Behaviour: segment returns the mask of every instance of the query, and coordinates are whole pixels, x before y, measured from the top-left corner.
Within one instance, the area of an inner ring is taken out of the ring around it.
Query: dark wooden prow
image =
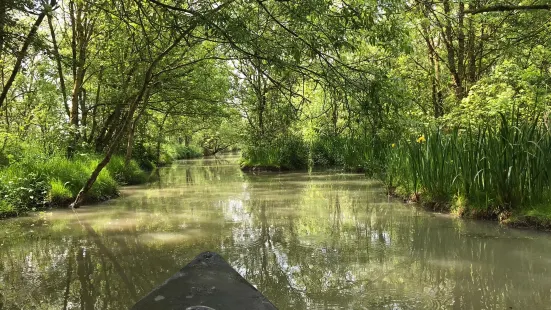
[[[246,309],[255,310],[271,310],[277,308],[253,286],[242,277],[219,255],[213,252],[203,252],[187,265],[164,283],[155,289],[133,306],[131,310],[186,310],[201,309],[206,310],[210,309],[221,310]]]

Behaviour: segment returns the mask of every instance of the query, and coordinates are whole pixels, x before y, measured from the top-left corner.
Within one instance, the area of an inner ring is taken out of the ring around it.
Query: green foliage
[[[199,146],[191,145],[187,146],[183,144],[177,144],[179,145],[175,145],[175,152],[176,158],[174,158],[178,160],[185,159],[199,158],[199,157],[203,156],[203,154],[202,150]]]
[[[290,135],[280,137],[269,143],[265,142],[261,142],[257,145],[247,147],[243,150],[242,157],[242,168],[249,168],[258,167],[270,169],[281,169],[285,170],[292,169],[304,169],[308,167],[308,145],[302,140],[300,136],[288,134]]]
[[[427,130],[427,134],[414,139],[409,139],[396,148],[392,148],[387,171],[386,182],[391,187],[403,187],[410,193],[424,195],[426,200],[449,206],[452,200],[459,197],[468,201],[467,208],[488,214],[498,214],[503,211],[519,210],[529,205],[549,202],[551,186],[551,156],[548,151],[551,147],[551,137],[545,123],[538,119],[524,119],[515,114],[509,117],[502,114],[499,118],[499,124],[497,129],[489,123],[477,129],[467,128],[459,128],[449,131],[437,128]]]
[[[310,151],[310,165],[317,167],[338,167],[347,170],[368,172],[372,175],[379,171],[380,162],[377,157],[377,152],[382,150],[379,148],[373,148],[373,139],[365,139],[362,137],[344,137],[332,135],[321,135],[314,140],[311,144]]]
[[[42,173],[37,173],[30,162],[26,162],[17,165],[13,165],[4,170],[0,170],[0,196],[4,202],[4,209],[14,209],[18,214],[32,209],[38,209],[44,207],[46,203],[46,199],[49,188],[46,175]]]
[[[10,216],[16,216],[18,213],[16,207],[8,201],[6,200],[0,200],[0,218],[2,218]]]
[[[119,184],[132,185],[144,183],[147,181],[147,177],[146,173],[142,170],[136,160],[130,160],[127,166],[125,162],[125,158],[118,155],[114,155],[106,167],[110,174]]]
[[[61,156],[46,157],[38,154],[31,154],[21,157],[18,161],[0,170],[0,193],[2,200],[0,207],[0,217],[14,215],[53,206],[64,206],[73,201],[99,162],[98,158],[94,155],[78,154],[72,160]],[[114,156],[107,168],[102,171],[86,197],[86,201],[101,201],[117,195],[119,184],[138,184],[147,181],[147,177],[135,160],[131,160],[128,166],[124,166],[124,158],[120,156]]]
[[[73,197],[73,193],[67,188],[63,182],[58,179],[54,179],[49,181],[50,189],[48,195],[47,200],[50,204],[55,205],[61,206],[62,205],[66,205],[70,203]]]

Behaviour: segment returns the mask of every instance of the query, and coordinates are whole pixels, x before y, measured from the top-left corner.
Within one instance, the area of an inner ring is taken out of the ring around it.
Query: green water
[[[458,220],[444,215],[434,215],[388,199],[379,184],[360,175],[333,173],[244,174],[239,170],[235,157],[222,160],[201,160],[182,162],[160,171],[160,181],[146,186],[124,188],[121,198],[98,205],[84,207],[76,211],[60,210],[0,222],[0,309],[125,309],[182,267],[196,255],[205,250],[217,251],[240,273],[281,309],[551,309],[551,234],[501,228],[494,223]]]

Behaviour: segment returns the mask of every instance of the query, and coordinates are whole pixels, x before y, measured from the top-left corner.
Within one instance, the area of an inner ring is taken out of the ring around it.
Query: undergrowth
[[[76,155],[71,160],[61,156],[54,156],[48,157],[34,154],[31,156],[23,157],[12,163],[0,169],[0,217],[12,216],[49,207],[56,207],[68,205],[76,196],[87,180],[98,163],[100,158],[94,155]],[[101,172],[92,188],[87,195],[86,201],[90,202],[106,200],[117,195],[119,185],[134,184],[142,183],[147,181],[147,175],[143,172],[135,161],[131,160],[129,164],[125,165],[124,158],[120,156],[113,156],[108,166]]]
[[[410,197],[421,197],[426,205],[479,217],[501,217],[505,214],[524,213],[531,206],[550,203],[551,181],[551,136],[544,122],[537,118],[526,120],[514,114],[499,116],[498,125],[488,124],[478,128],[427,128],[424,134],[402,141],[389,148],[386,172],[384,179],[391,192],[398,189]]]

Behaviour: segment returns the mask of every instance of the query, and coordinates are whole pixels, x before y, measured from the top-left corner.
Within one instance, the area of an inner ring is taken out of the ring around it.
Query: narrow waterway
[[[493,223],[462,220],[425,212],[387,198],[379,184],[360,175],[329,172],[248,174],[240,172],[236,156],[222,159],[205,159],[181,162],[160,171],[160,181],[144,186],[123,188],[120,198],[96,206],[86,206],[76,211],[57,210],[15,219],[0,221],[0,309],[125,309],[177,271],[196,255],[207,250],[219,252],[238,272],[253,284],[280,309],[551,309],[551,234],[503,228]]]

